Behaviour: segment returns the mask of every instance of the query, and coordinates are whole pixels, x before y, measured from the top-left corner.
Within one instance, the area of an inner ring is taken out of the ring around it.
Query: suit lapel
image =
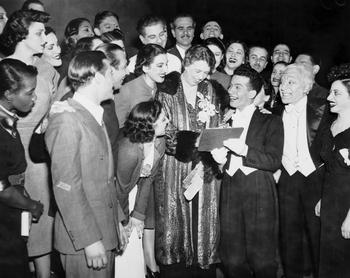
[[[255,145],[254,143],[257,135],[256,133],[262,126],[261,122],[260,124],[262,118],[260,116],[260,111],[257,109],[256,109],[253,114],[248,128],[246,139],[246,144],[249,145]]]

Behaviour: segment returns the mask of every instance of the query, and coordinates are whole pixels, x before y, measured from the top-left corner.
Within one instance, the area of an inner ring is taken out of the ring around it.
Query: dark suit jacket
[[[155,142],[155,151],[153,165],[150,177],[140,177],[142,164],[144,157],[143,148],[143,144],[139,143],[132,143],[127,137],[122,137],[119,142],[118,147],[118,156],[116,178],[118,197],[125,215],[129,215],[129,206],[128,197],[129,193],[137,183],[138,187],[138,192],[136,198],[134,209],[131,215],[140,220],[145,220],[147,207],[150,196],[151,188],[154,177],[158,170],[159,163],[165,152],[165,142],[163,138],[157,138]]]
[[[65,112],[53,114],[50,118],[45,138],[52,163],[51,167],[53,183],[53,189],[58,208],[55,218],[54,239],[54,246],[60,252],[66,254],[83,254],[83,248],[101,239],[106,250],[111,250],[117,247],[118,243],[119,222],[123,219],[123,214],[119,205],[115,186],[111,152],[108,146],[109,142],[102,128],[88,111],[76,101],[71,99],[67,101],[76,112]]]
[[[175,44],[173,47],[169,48],[167,52],[174,55],[180,59],[181,63],[183,62],[183,59],[181,55],[176,46]]]
[[[321,86],[317,83],[315,82],[313,85],[313,86],[308,95],[310,97],[315,98],[319,98],[326,99],[328,96],[329,92],[330,91],[325,88]]]
[[[280,168],[283,150],[284,136],[282,119],[278,116],[270,114],[264,114],[258,111],[258,108],[253,115],[249,126],[246,138],[246,143],[248,146],[248,153],[243,159],[243,165],[246,166],[256,168],[259,170],[270,172],[271,175],[278,169]]]

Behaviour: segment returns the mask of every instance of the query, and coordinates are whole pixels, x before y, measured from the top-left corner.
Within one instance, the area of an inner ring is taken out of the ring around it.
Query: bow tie
[[[287,113],[291,113],[300,114],[302,113],[302,108],[298,107],[296,107],[296,106],[292,104],[289,104],[285,106],[285,110]]]

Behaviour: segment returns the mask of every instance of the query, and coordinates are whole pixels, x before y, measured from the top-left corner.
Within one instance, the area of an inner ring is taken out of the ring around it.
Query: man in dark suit
[[[110,64],[102,52],[90,51],[79,54],[73,58],[69,66],[68,76],[75,91],[73,98],[68,100],[68,104],[57,104],[56,108],[61,105],[60,111],[51,115],[46,133],[46,142],[51,159],[51,165],[53,184],[53,189],[58,208],[55,218],[54,245],[59,252],[65,273],[67,278],[86,277],[96,278],[94,277],[113,278],[115,250],[126,242],[119,240],[119,231],[123,232],[123,228],[120,222],[123,218],[123,214],[118,202],[114,180],[113,158],[111,148],[106,129],[103,122],[103,108],[99,105],[103,101],[113,97],[112,72]]]
[[[320,154],[322,136],[329,127],[329,112],[326,99],[311,97],[309,93],[313,84],[313,73],[302,65],[293,64],[288,66],[282,76],[280,90],[282,101],[285,105],[282,117],[284,125],[284,145],[281,174],[278,185],[280,213],[281,255],[285,276],[289,278],[302,278],[304,273],[303,258],[303,235],[306,231],[311,248],[311,254],[314,277],[317,277],[319,249],[319,241],[320,225],[319,218],[314,215],[314,208],[321,196],[321,187],[324,177],[324,169]]]
[[[191,15],[187,14],[178,14],[173,20],[170,25],[172,34],[176,41],[176,44],[167,51],[179,58],[182,63],[185,56],[185,51],[191,47],[194,36],[196,23]]]
[[[220,254],[225,271],[228,278],[235,277],[239,278],[252,277],[276,277],[277,271],[276,251],[277,247],[277,201],[273,173],[280,167],[283,148],[283,126],[281,118],[275,115],[262,113],[254,106],[254,98],[261,89],[263,82],[259,74],[253,69],[247,66],[240,66],[234,73],[229,90],[230,98],[230,105],[237,110],[232,119],[232,127],[243,127],[244,131],[239,139],[229,139],[223,142],[226,148],[215,149],[211,152],[215,160],[222,165],[225,163],[223,180],[221,189],[220,210]],[[229,155],[226,160],[227,151]]]
[[[305,69],[312,73],[312,78],[313,82],[312,87],[309,93],[308,92],[309,97],[316,98],[321,98],[326,99],[328,95],[328,90],[317,83],[315,79],[317,74],[320,70],[321,60],[314,54],[306,52],[303,53],[298,55],[295,61],[296,65],[297,64],[303,65]]]

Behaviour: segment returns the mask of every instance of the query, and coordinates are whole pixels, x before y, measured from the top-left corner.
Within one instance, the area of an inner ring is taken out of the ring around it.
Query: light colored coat
[[[122,220],[123,214],[117,200],[116,188],[114,183],[113,162],[109,141],[103,129],[86,109],[75,101],[70,99],[67,103],[74,108],[75,112],[66,111],[54,114],[50,118],[45,137],[52,163],[51,165],[53,184],[53,190],[58,207],[58,211],[55,218],[54,237],[54,246],[60,252],[66,254],[82,254],[85,247],[101,239],[106,250],[111,250],[117,247],[119,229],[118,222]]]

